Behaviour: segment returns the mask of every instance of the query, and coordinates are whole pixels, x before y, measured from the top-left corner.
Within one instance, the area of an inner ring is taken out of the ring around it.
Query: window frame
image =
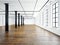
[[[58,6],[56,7],[56,5],[58,2],[55,3],[52,5],[52,25],[53,27],[56,27],[56,28],[59,27],[59,26],[56,25],[58,24],[57,19],[59,18],[56,16],[58,14],[58,11],[56,12],[56,9],[58,9]],[[53,13],[53,10],[55,10],[55,12]],[[55,5],[55,8],[53,8],[54,5]],[[55,15],[55,17],[53,17],[53,15]],[[56,20],[53,22],[53,20]],[[53,24],[55,24],[53,25]],[[55,25],[55,26],[54,26]]]

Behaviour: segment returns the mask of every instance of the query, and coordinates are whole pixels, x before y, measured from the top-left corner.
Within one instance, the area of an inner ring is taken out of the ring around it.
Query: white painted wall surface
[[[25,18],[24,21],[25,26],[27,24],[31,25],[29,24],[34,24],[35,19],[33,18],[29,19],[31,18],[26,19],[28,18]],[[15,23],[15,17],[16,16],[12,15],[10,16],[9,17],[9,25],[14,25]],[[0,26],[5,26],[5,16],[4,15],[0,15]],[[21,23],[21,18],[20,20],[20,25]],[[17,23],[18,25],[18,21],[17,19]]]
[[[32,19],[24,19],[24,24],[27,25],[34,24],[34,18],[30,18]]]
[[[60,25],[60,20],[59,22],[59,27],[57,28],[53,28],[52,25],[52,5],[57,2],[59,3],[59,16],[60,14],[60,0],[50,0],[44,8],[37,14],[35,15],[38,15],[34,17],[36,17],[36,21],[35,19],[36,23],[34,23],[38,26],[39,26],[47,30],[56,34],[60,36],[60,27],[59,29]],[[44,20],[45,18],[41,16],[44,16],[44,14],[46,7],[48,10],[48,26],[45,26],[44,24]],[[59,18],[60,19],[60,15]]]

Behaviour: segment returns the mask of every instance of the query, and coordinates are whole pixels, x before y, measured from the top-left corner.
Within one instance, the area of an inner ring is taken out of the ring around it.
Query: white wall
[[[0,26],[5,26],[5,16],[4,15],[0,15]],[[10,25],[14,24],[15,20],[13,16],[10,16],[9,19],[9,25]]]
[[[34,18],[29,19],[31,18],[27,19],[24,19],[24,23],[25,25],[29,25],[34,24]]]
[[[57,2],[59,3],[59,7],[60,5],[60,1],[58,0],[50,0],[40,12],[34,15],[38,15],[34,17],[36,17],[36,24],[35,22],[36,25],[41,27],[47,30],[56,34],[60,36],[60,27],[59,29],[60,26],[58,28],[56,28],[52,27],[52,5]],[[45,17],[46,19],[45,14],[47,8],[48,10],[48,26],[45,25]],[[60,11],[59,12],[59,18],[60,20]],[[60,22],[59,20],[59,26],[60,24]],[[60,9],[60,7],[58,8]]]
[[[24,19],[24,24],[27,25],[29,24],[30,25],[30,24],[34,24],[35,18],[28,18],[28,19],[26,18]],[[9,25],[14,25],[15,24],[15,16],[14,15],[9,15]],[[0,26],[5,26],[5,16],[4,15],[0,15]],[[20,19],[20,24],[21,24],[21,19]],[[17,20],[17,24],[18,24],[18,20]],[[21,18],[21,17],[20,17]]]
[[[4,21],[5,23],[5,19],[4,15],[0,15],[0,26],[4,26],[5,25]]]
[[[9,25],[14,25],[15,23],[15,16],[13,15],[9,15]]]
[[[2,26],[2,15],[0,15],[0,26]]]

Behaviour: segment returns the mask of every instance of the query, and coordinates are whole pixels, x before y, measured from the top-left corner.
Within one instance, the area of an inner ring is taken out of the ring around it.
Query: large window
[[[52,12],[53,18],[53,27],[58,27],[58,3],[55,3],[52,8]]]
[[[48,26],[48,9],[46,9],[46,17],[45,22],[46,20],[45,24],[46,22],[46,26]]]
[[[44,25],[44,12],[42,12],[42,25]]]
[[[48,9],[46,9],[44,13],[44,26],[48,26]]]

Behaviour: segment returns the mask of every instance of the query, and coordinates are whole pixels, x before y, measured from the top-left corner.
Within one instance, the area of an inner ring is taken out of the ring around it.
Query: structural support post
[[[18,13],[18,26],[20,26],[20,13]]]
[[[24,24],[24,16],[23,18],[23,26]]]
[[[17,11],[15,11],[15,28],[17,28]]]
[[[22,25],[22,15],[21,17],[21,27]]]
[[[8,18],[9,14],[8,13],[9,6],[8,8],[8,3],[5,3],[5,31],[8,32],[9,30]]]

